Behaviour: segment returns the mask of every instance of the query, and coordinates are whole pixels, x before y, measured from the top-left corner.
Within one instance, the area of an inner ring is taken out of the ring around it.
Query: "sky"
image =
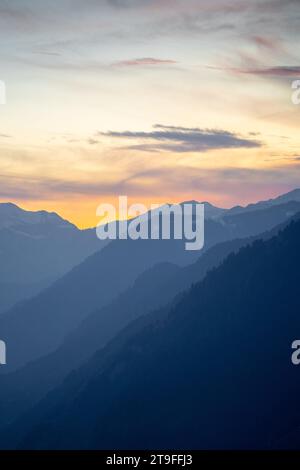
[[[26,209],[54,211],[81,227],[95,226],[97,205],[107,202],[116,204],[119,195],[128,195],[129,202],[151,204],[195,199],[226,207],[270,198],[300,186],[300,136],[299,129],[300,107],[292,103],[292,82],[300,78],[300,0],[113,0],[0,0],[0,79],[6,85],[6,104],[0,106],[0,202],[13,202]]]

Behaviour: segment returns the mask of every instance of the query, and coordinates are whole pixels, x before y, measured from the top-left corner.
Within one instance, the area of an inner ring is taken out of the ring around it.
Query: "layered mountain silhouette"
[[[1,295],[0,306],[0,313],[17,302],[34,295],[60,277],[93,253],[99,250],[106,245],[108,241],[101,241],[96,236],[95,230],[80,230],[72,224],[53,213],[42,211],[34,212],[26,211],[11,203],[0,204],[0,291]]]
[[[43,447],[40,443],[31,438],[31,429],[42,422],[48,411],[51,417],[53,400],[43,399],[52,388],[54,400],[67,398],[69,391],[67,384],[72,383],[74,377],[81,377],[81,383],[87,386],[90,377],[80,373],[98,367],[92,358],[95,352],[101,366],[106,367],[138,335],[157,324],[164,325],[170,314],[185,297],[184,290],[204,279],[211,269],[219,266],[230,253],[237,253],[241,248],[260,239],[267,242],[285,228],[291,219],[299,220],[300,204],[297,200],[298,190],[275,200],[242,208],[227,210],[216,208],[206,203],[205,246],[201,252],[186,252],[183,240],[115,240],[92,255],[34,298],[22,302],[0,316],[0,337],[10,345],[8,366],[1,368],[0,407],[0,427],[6,431],[0,438],[1,447],[21,445]],[[13,304],[13,291],[17,302],[43,289],[41,284],[28,284],[28,291],[15,282],[0,282],[0,288],[9,295],[1,297],[0,306]],[[76,433],[75,441],[49,442],[44,447],[102,447],[102,442],[95,441],[95,436],[82,443]],[[27,232],[33,231],[35,238],[42,229],[34,222],[34,230],[29,218],[25,225]],[[287,441],[284,431],[278,440],[272,437],[272,445]],[[15,219],[7,218],[5,230],[16,225]],[[23,428],[24,417],[18,418],[27,412],[29,417],[28,427]],[[78,369],[76,373],[69,376],[70,371]],[[120,437],[112,434],[112,441]],[[5,428],[10,425],[12,434]],[[124,443],[125,448],[130,447],[130,443]],[[0,242],[2,232],[0,223]],[[35,405],[43,398],[39,406]],[[74,390],[70,389],[71,398]],[[144,448],[144,441],[139,446]],[[67,375],[67,380],[61,385]]]
[[[47,289],[34,298],[17,305],[0,317],[0,328],[1,338],[9,345],[13,345],[10,352],[10,360],[5,370],[12,370],[53,351],[61,344],[66,335],[76,328],[83,319],[87,317],[90,312],[107,304],[120,293],[126,290],[143,271],[160,262],[169,262],[183,266],[193,262],[199,257],[200,251],[185,251],[185,240],[129,240],[115,240],[77,266]],[[270,229],[289,218],[293,214],[300,210],[300,203],[292,202],[283,205],[247,214],[238,214],[230,217],[224,216],[220,221],[208,219],[205,223],[205,248],[203,252],[218,243],[237,238],[257,234]]]
[[[5,282],[6,281],[0,282],[0,315],[11,308],[17,303],[23,300],[31,298],[36,295],[44,289],[48,287],[51,283],[50,279],[40,282],[31,283],[25,284],[27,283]]]
[[[300,382],[300,371],[291,362],[291,342],[299,336],[300,328],[298,284],[300,255],[300,221],[293,222],[276,236],[267,240],[258,240],[227,258],[222,265],[210,272],[203,281],[195,285],[170,308],[151,314],[128,328],[78,370],[70,375],[61,386],[51,393],[5,433],[6,445],[33,449],[47,448],[161,449],[276,448],[299,422],[298,401]]]
[[[70,371],[75,369],[88,360],[99,348],[103,347],[119,332],[133,321],[141,317],[145,318],[148,313],[162,307],[169,308],[169,304],[175,303],[181,294],[194,283],[201,281],[210,270],[220,265],[223,260],[231,253],[235,253],[241,248],[261,238],[266,240],[272,237],[290,223],[290,218],[289,221],[275,227],[272,231],[253,237],[234,240],[218,244],[208,250],[194,263],[185,267],[180,267],[170,263],[160,263],[141,274],[130,288],[102,309],[96,310],[86,317],[72,333],[66,337],[62,344],[56,351],[25,366],[16,372],[7,375],[0,390],[0,428],[5,426],[38,401],[50,390],[59,384]],[[300,212],[291,219],[298,220]]]
[[[300,202],[300,189],[295,189],[287,193],[281,195],[275,198],[264,201],[261,201],[257,203],[252,203],[245,207],[240,206],[236,206],[229,210],[227,214],[234,214],[242,212],[246,212],[255,211],[262,209],[264,209],[278,205],[280,205],[291,201],[295,201]]]

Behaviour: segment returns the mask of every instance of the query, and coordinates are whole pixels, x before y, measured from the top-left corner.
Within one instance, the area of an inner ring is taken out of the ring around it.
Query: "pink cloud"
[[[178,62],[173,60],[167,59],[160,59],[154,58],[148,57],[150,58],[140,58],[128,60],[117,62],[112,65],[117,66],[122,66],[126,67],[137,66],[147,66],[168,65],[173,65],[177,63]]]

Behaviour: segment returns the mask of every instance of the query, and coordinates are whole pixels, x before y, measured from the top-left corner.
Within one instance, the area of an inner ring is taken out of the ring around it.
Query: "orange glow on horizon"
[[[114,197],[93,198],[79,197],[77,198],[73,197],[69,200],[42,200],[40,201],[36,200],[32,201],[16,200],[12,201],[11,199],[3,200],[0,202],[13,202],[21,208],[28,211],[37,211],[44,210],[57,213],[61,217],[69,221],[81,229],[92,228],[96,227],[99,223],[100,219],[96,215],[96,210],[99,205],[103,203],[107,203],[111,204],[115,207],[117,212],[119,204],[118,196]],[[186,201],[195,200],[199,202],[208,202],[220,208],[230,208],[236,205],[245,205],[263,200],[271,199],[296,188],[285,186],[280,188],[276,187],[267,189],[262,188],[259,192],[254,187],[254,193],[250,192],[246,193],[241,197],[229,195],[223,195],[204,192],[197,194],[186,193],[179,196],[174,195],[169,198],[165,197],[157,198],[140,198],[128,197],[128,207],[133,204],[144,204],[149,211],[152,205],[162,205],[167,203],[176,204]]]

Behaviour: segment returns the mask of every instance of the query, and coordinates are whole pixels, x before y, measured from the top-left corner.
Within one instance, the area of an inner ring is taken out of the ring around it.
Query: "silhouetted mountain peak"
[[[12,228],[29,225],[30,226],[43,224],[44,225],[46,224],[60,226],[65,228],[67,227],[76,229],[75,225],[60,217],[57,213],[53,212],[49,212],[44,210],[36,211],[27,211],[12,203],[0,203],[0,229],[7,228]]]
[[[266,200],[260,201],[256,203],[252,203],[244,207],[239,205],[232,208],[227,213],[234,214],[242,212],[247,212],[257,210],[266,209],[266,208],[282,204],[289,202],[300,202],[300,189],[297,188],[287,193],[285,193],[277,197]]]
[[[194,200],[190,200],[180,203],[181,206],[186,205],[191,205],[195,206],[199,204],[204,204],[205,216],[206,219],[210,218],[214,218],[220,216],[226,212],[226,209],[220,208],[216,206],[215,206],[207,201],[203,201],[201,202]]]
[[[187,204],[191,205],[195,205],[199,204],[199,201],[195,200],[186,200],[188,201],[184,201],[180,203],[180,205],[184,205]]]
[[[96,231],[80,230],[73,224],[62,218],[55,212],[49,212],[45,210],[35,211],[27,211],[12,203],[0,203],[0,244],[1,250],[0,281],[16,282],[20,284],[26,283],[38,283],[56,279],[94,252],[106,245],[109,241],[102,241],[97,238]]]

